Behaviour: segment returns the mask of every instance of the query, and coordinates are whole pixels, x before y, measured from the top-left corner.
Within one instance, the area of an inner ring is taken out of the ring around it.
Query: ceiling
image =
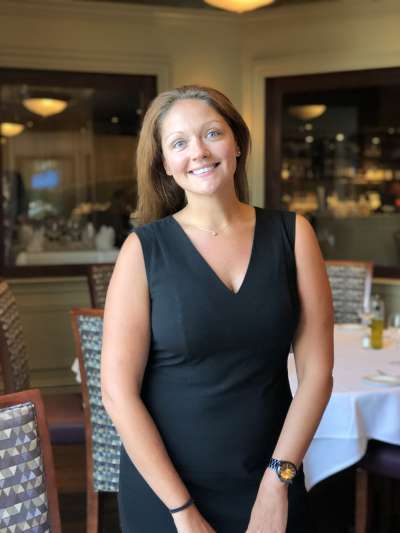
[[[136,5],[161,6],[165,7],[186,8],[192,8],[214,10],[215,8],[211,7],[201,0],[84,0],[90,2],[117,3]],[[334,2],[338,0],[276,0],[274,4],[260,9],[269,9],[281,6],[285,6],[303,4],[309,4],[325,2]]]

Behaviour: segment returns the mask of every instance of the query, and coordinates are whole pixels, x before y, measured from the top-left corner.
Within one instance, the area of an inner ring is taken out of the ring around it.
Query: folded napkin
[[[400,376],[386,373],[377,372],[369,375],[363,376],[362,380],[371,384],[383,386],[400,386]]]

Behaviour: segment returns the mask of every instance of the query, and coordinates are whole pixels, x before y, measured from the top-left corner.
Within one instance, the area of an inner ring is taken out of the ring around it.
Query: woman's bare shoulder
[[[137,292],[138,288],[147,289],[147,278],[144,257],[141,243],[137,233],[131,233],[124,242],[119,253],[112,277],[110,283],[110,292],[117,292],[119,295],[128,294],[132,291]]]

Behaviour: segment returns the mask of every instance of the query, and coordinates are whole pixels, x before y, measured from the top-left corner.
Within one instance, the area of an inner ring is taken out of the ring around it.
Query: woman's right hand
[[[173,515],[174,522],[178,533],[216,533],[216,531],[204,518],[197,509],[195,505],[192,506],[184,510]]]

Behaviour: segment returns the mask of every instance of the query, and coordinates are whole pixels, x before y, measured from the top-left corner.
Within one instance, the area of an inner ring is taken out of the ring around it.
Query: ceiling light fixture
[[[317,118],[326,112],[327,106],[325,105],[300,105],[296,106],[292,106],[288,108],[289,114],[301,120],[305,120],[306,121],[311,120]]]
[[[19,135],[25,129],[25,125],[18,123],[6,122],[2,122],[0,125],[0,134],[1,136],[10,138]]]
[[[58,114],[64,111],[69,103],[65,100],[56,98],[38,97],[30,97],[23,100],[23,104],[25,108],[34,113],[43,117],[47,117],[53,115]]]
[[[229,11],[238,13],[242,13],[254,10],[271,4],[276,0],[203,0],[208,4],[214,7]]]

